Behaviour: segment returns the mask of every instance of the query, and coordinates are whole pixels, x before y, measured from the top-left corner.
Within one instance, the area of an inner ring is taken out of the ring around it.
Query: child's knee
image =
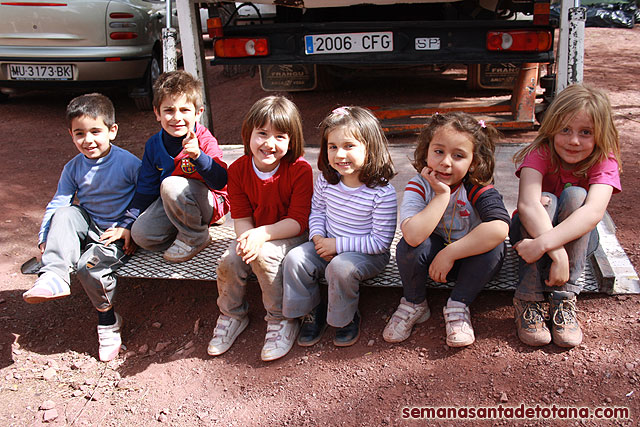
[[[350,277],[354,277],[357,273],[356,267],[352,261],[343,257],[336,256],[329,263],[326,268],[325,273],[326,278],[329,283],[333,283],[337,280],[345,279]]]
[[[163,200],[177,200],[178,197],[183,194],[188,184],[187,179],[183,177],[177,176],[169,176],[162,181],[160,187],[160,195]]]
[[[567,209],[574,210],[582,206],[587,196],[587,192],[584,188],[577,186],[569,186],[563,190],[559,200],[559,204],[563,209]]]

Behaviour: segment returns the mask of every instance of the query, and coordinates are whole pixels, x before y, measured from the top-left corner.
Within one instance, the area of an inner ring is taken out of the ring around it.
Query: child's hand
[[[425,178],[433,190],[437,194],[445,194],[450,195],[450,187],[444,183],[438,180],[436,176],[436,172],[432,169],[425,166],[420,173],[423,178]]]
[[[42,254],[43,254],[46,248],[46,242],[43,242],[39,244],[38,247],[41,253]]]
[[[448,256],[445,248],[439,252],[434,258],[429,268],[429,275],[433,281],[440,283],[447,283],[447,276],[454,264],[455,260]]]
[[[240,256],[247,265],[256,259],[263,245],[267,240],[267,236],[262,227],[257,227],[246,231],[237,237],[236,253]]]
[[[513,248],[524,261],[530,264],[535,262],[539,260],[545,253],[544,247],[543,249],[537,239],[523,239],[514,245]]]
[[[104,242],[105,246],[107,246],[112,243],[118,240],[123,239],[124,243],[123,247],[125,254],[130,255],[134,253],[137,248],[137,246],[131,238],[131,234],[130,230],[122,227],[117,227],[115,228],[109,228],[100,236],[99,240]]]
[[[194,131],[192,129],[182,142],[183,150],[190,158],[194,160],[198,158],[201,152],[199,146],[199,142]]]
[[[545,284],[550,287],[561,286],[565,284],[569,279],[570,274],[568,257],[564,249],[560,252],[560,256],[556,256],[552,257],[552,263],[550,267],[549,274],[549,278],[545,280]]]
[[[327,238],[319,236],[314,236],[312,240],[313,240],[317,254],[327,262],[331,261],[336,254],[337,256],[336,243],[336,238]]]

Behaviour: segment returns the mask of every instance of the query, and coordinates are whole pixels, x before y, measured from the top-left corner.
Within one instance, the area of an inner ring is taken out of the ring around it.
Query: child
[[[390,259],[390,247],[395,233],[397,214],[396,190],[389,182],[395,173],[386,138],[377,119],[370,111],[360,107],[341,107],[334,110],[321,124],[322,138],[318,166],[322,174],[317,179],[314,191],[310,219],[310,241],[292,250],[284,260],[284,291],[283,314],[287,317],[304,317],[298,345],[310,346],[319,341],[327,323],[338,328],[333,341],[336,346],[351,346],[358,340],[360,333],[360,315],[358,311],[359,283],[382,272]],[[328,285],[328,305],[322,304],[317,281],[324,274]]]
[[[425,287],[428,276],[435,282],[445,283],[455,279],[455,285],[443,311],[446,328],[446,344],[451,347],[468,346],[476,340],[470,318],[469,306],[486,284],[501,267],[505,249],[504,240],[508,235],[509,218],[500,194],[490,184],[493,180],[495,143],[499,136],[496,130],[466,113],[436,114],[420,134],[414,157],[414,167],[420,173],[410,180],[406,187],[401,210],[401,229],[403,236],[397,247],[397,262],[404,289],[404,296],[384,330],[383,337],[387,342],[401,342],[409,337],[414,324],[426,321],[430,316]]]
[[[66,116],[72,140],[80,153],[65,165],[60,178],[55,196],[47,206],[40,230],[38,246],[41,250],[43,267],[33,287],[23,294],[24,301],[33,304],[64,297],[70,294],[70,268],[76,268],[79,280],[98,313],[99,358],[103,361],[113,360],[120,350],[122,317],[113,310],[112,302],[116,286],[115,270],[123,264],[125,256],[134,253],[135,247],[126,228],[126,209],[134,194],[140,160],[128,151],[111,144],[118,132],[113,104],[108,98],[100,94],[94,93],[75,97],[67,106]],[[72,205],[75,196],[77,203]]]
[[[304,159],[303,139],[301,119],[297,107],[289,100],[280,96],[270,96],[259,100],[251,107],[242,124],[242,136],[245,154],[234,162],[229,169],[229,193],[231,204],[231,212],[237,237],[223,256],[217,269],[218,303],[220,313],[208,350],[209,355],[216,356],[225,353],[248,324],[248,305],[245,300],[247,277],[252,270],[261,286],[263,303],[266,311],[267,331],[261,355],[263,361],[275,360],[285,355],[289,350],[299,331],[298,319],[286,319],[282,312],[282,262],[288,251],[306,240],[313,184],[311,165]]]
[[[161,75],[154,84],[154,112],[163,129],[150,138],[146,143],[135,196],[129,210],[129,216],[136,219],[131,230],[134,241],[140,246],[149,250],[164,250],[163,258],[170,262],[183,262],[192,258],[208,245],[210,239],[208,229],[210,224],[223,222],[228,206],[226,189],[227,179],[227,166],[222,160],[222,152],[216,140],[207,128],[197,123],[204,110],[201,85],[192,75],[183,71],[173,71]]]
[[[521,341],[532,346],[541,346],[553,342],[560,347],[574,347],[582,342],[582,333],[576,314],[576,298],[583,286],[578,280],[583,271],[587,257],[598,247],[598,234],[595,228],[604,215],[612,193],[620,192],[620,150],[617,131],[613,121],[612,110],[607,96],[603,91],[584,85],[577,84],[568,87],[558,94],[546,112],[537,137],[532,144],[515,155],[514,161],[520,164],[515,174],[520,178],[517,212],[513,219],[510,238],[520,258],[519,281],[514,298],[515,318],[518,335]],[[549,309],[543,308],[544,294],[549,293]],[[546,318],[550,321],[551,332],[545,323]]]

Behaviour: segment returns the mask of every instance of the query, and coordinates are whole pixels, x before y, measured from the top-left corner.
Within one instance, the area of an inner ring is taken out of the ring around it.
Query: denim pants
[[[375,276],[383,271],[390,259],[390,252],[379,254],[368,254],[357,252],[345,252],[338,254],[328,262],[317,254],[314,243],[309,241],[290,251],[284,262],[284,277],[283,282],[284,290],[283,313],[287,318],[294,318],[306,315],[321,302],[318,280],[324,275],[328,285],[327,323],[334,327],[344,327],[351,322],[358,308],[359,296],[359,286],[361,281]]]
[[[584,270],[587,257],[593,253],[597,248],[599,241],[597,228],[590,232],[575,240],[564,245],[569,261],[569,280],[563,286],[551,287],[546,286],[545,281],[548,277],[551,264],[551,260],[546,253],[537,262],[529,264],[519,257],[519,281],[515,294],[516,298],[527,301],[545,301],[544,292],[563,291],[579,294],[583,286],[578,281]],[[547,196],[551,202],[545,207],[554,227],[564,220],[584,204],[588,192],[582,187],[572,186],[563,190],[559,198],[550,193],[543,192],[542,197]],[[513,245],[524,238],[531,238],[522,225],[517,212],[512,219],[510,231],[510,240]]]
[[[140,215],[131,228],[132,238],[137,245],[145,249],[155,251],[167,249],[176,238],[191,246],[199,246],[209,237],[208,230],[210,221],[217,207],[213,194],[203,182],[179,176],[170,176],[163,180],[160,187],[160,197],[155,201]]]
[[[418,304],[426,300],[426,286],[429,275],[429,268],[434,258],[445,246],[445,241],[439,236],[433,234],[416,247],[412,247],[402,238],[397,245],[396,252],[397,263],[403,286],[404,297],[407,301]],[[505,244],[501,243],[495,248],[485,253],[457,260],[447,276],[447,280],[456,282],[449,298],[455,301],[461,302],[467,305],[471,304],[484,287],[501,268],[505,253]]]
[[[118,241],[106,246],[98,239],[103,232],[95,223],[83,208],[75,205],[57,208],[51,220],[51,226],[47,237],[45,250],[42,256],[43,266],[39,273],[52,272],[62,278],[65,282],[70,283],[70,268],[77,267],[77,276],[91,302],[98,311],[106,311],[111,308],[117,282],[115,272],[121,266],[127,258],[123,250],[123,240]]]
[[[265,321],[281,320],[285,317],[282,312],[283,296],[283,275],[282,270],[283,260],[289,251],[307,240],[309,234],[305,233],[302,235],[286,239],[268,241],[264,243],[256,259],[247,265],[236,252],[236,240],[234,239],[228,249],[223,255],[217,270],[217,281],[218,293],[217,304],[222,314],[239,319],[247,316],[249,307],[245,299],[247,282],[247,278],[252,271],[255,275],[261,288],[264,307],[266,311]]]

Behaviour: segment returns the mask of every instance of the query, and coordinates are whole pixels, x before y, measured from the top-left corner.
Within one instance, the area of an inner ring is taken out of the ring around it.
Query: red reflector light
[[[67,6],[67,4],[65,3],[60,3],[40,2],[36,3],[18,2],[2,2],[0,5],[11,6]]]
[[[109,57],[104,59],[106,60],[104,61],[109,62],[117,62],[121,61],[121,58],[119,57]]]
[[[548,51],[552,45],[552,36],[550,31],[492,31],[487,34],[486,46],[489,51],[522,51],[537,52]]]
[[[113,19],[129,19],[134,17],[134,15],[130,13],[118,12],[112,12],[114,13],[110,13],[109,17]]]
[[[223,36],[223,31],[222,22],[220,17],[215,17],[207,19],[207,29],[208,35],[212,38],[219,38]]]
[[[237,57],[264,56],[269,55],[268,43],[266,39],[240,38],[230,38],[228,39],[218,39],[215,43],[215,56],[226,58]]]
[[[110,33],[110,38],[113,40],[125,40],[134,39],[138,37],[138,34],[133,32],[112,32],[114,33]]]

